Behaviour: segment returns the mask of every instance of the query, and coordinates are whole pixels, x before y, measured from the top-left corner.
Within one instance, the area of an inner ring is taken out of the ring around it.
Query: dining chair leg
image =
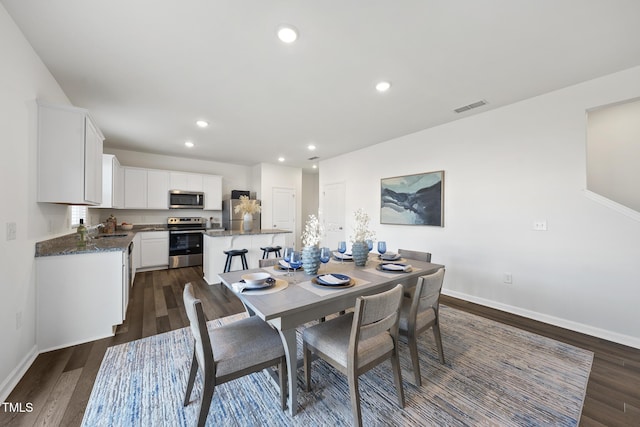
[[[441,364],[445,364],[445,360],[442,342],[441,335],[438,323],[436,323],[432,327],[436,344],[440,359]]]
[[[204,381],[199,413],[198,422],[198,427],[203,427],[205,426],[211,403],[214,392],[215,384],[215,380],[214,375],[212,371],[204,372]]]
[[[391,361],[396,389],[398,398],[398,403],[401,408],[404,408],[405,404],[404,397],[404,393],[402,383],[401,370],[399,360],[399,356],[398,351],[396,346],[391,357]]]
[[[197,373],[198,365],[195,348],[194,349],[193,356],[191,364],[190,372],[184,399],[183,406],[187,406],[189,403],[191,394]]]
[[[281,407],[283,411],[286,410],[287,394],[287,375],[286,358],[282,357],[278,365],[279,377],[279,382],[281,402]]]
[[[352,370],[350,369],[347,375],[348,379],[353,418],[353,425],[358,427],[362,427],[361,412],[360,403],[360,399],[357,374]]]
[[[309,392],[311,389],[311,353],[306,343],[303,343],[303,363],[304,367],[305,385],[305,391]]]
[[[407,337],[407,340],[410,353],[411,361],[413,367],[414,379],[414,385],[421,386],[421,375],[420,368],[418,351],[417,346],[417,337],[413,334],[410,333]]]

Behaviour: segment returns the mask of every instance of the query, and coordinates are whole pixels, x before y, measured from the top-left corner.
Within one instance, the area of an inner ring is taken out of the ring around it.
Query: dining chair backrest
[[[261,268],[268,267],[277,265],[282,258],[280,256],[279,258],[275,258],[261,259],[258,260],[260,269]]]
[[[392,336],[397,334],[399,314],[399,308],[402,300],[403,290],[403,286],[399,284],[392,289],[375,295],[359,297],[356,302],[350,344],[354,345],[360,340],[365,340],[371,338],[387,331],[391,330]]]
[[[405,258],[421,261],[426,262],[431,262],[431,253],[404,249],[398,249],[398,254]]]
[[[445,272],[445,268],[440,268],[438,271],[432,274],[419,277],[415,293],[412,303],[410,318],[416,312],[416,328],[419,330],[438,316],[439,302]]]
[[[196,298],[191,283],[186,283],[183,293],[183,298],[186,312],[190,323],[190,327],[195,341],[195,351],[199,366],[203,367],[203,369],[208,369],[213,361],[213,352],[204,314],[202,306],[201,300]]]

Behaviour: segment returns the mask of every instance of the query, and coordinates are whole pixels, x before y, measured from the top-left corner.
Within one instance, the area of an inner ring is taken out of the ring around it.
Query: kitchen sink
[[[129,235],[125,233],[126,234],[103,234],[93,237],[94,239],[109,238],[117,238],[126,237]]]

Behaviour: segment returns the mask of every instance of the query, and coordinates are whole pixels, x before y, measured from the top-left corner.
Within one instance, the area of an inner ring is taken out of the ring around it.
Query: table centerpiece
[[[368,214],[361,208],[360,208],[354,212],[355,225],[354,229],[354,233],[350,238],[352,245],[352,254],[354,262],[356,266],[365,266],[368,256],[369,250],[369,246],[366,241],[369,239],[375,239],[375,232],[369,229],[369,225],[370,219]]]
[[[302,234],[303,249],[302,254],[303,269],[307,275],[316,275],[321,264],[320,257],[320,251],[319,244],[322,238],[324,231],[323,226],[315,215],[311,214],[305,224],[305,229]]]

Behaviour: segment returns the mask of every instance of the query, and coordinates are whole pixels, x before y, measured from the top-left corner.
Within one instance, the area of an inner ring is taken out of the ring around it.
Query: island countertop
[[[214,230],[208,230],[205,232],[205,236],[212,237],[221,237],[236,236],[257,235],[278,234],[289,233],[293,232],[289,230],[275,229],[261,229],[259,230],[244,231],[242,230],[222,230],[218,231]]]

